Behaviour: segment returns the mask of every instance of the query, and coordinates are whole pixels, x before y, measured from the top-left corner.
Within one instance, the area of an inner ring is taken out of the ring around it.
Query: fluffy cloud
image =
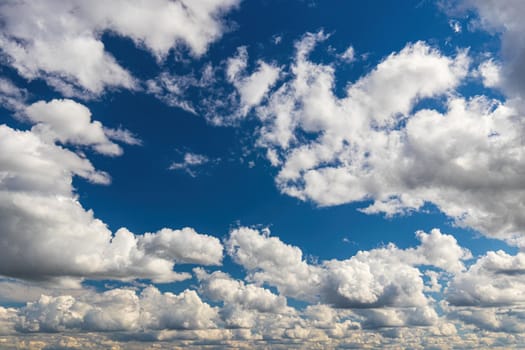
[[[418,210],[428,203],[432,203],[461,226],[473,228],[488,236],[504,240],[511,244],[520,246],[524,244],[520,237],[524,229],[522,180],[524,147],[521,136],[525,126],[515,105],[479,96],[464,98],[454,93],[468,73],[469,59],[464,51],[460,51],[453,57],[446,56],[422,42],[411,44],[387,57],[367,74],[347,86],[345,97],[335,96],[335,66],[311,62],[308,57],[311,50],[328,36],[320,32],[307,35],[296,44],[296,57],[283,75],[288,78],[272,89],[254,110],[261,123],[257,144],[266,149],[271,164],[280,168],[275,181],[283,193],[324,206],[353,202],[372,202],[361,211],[368,213],[384,213],[388,216]],[[491,60],[479,66],[477,74],[489,85],[496,84],[497,77]],[[230,66],[231,77],[245,69],[246,63],[241,52]],[[421,101],[431,101],[435,108],[419,108]]]
[[[456,274],[445,289],[443,307],[449,319],[459,321],[471,326],[487,331],[513,333],[522,333],[525,329],[522,324],[525,319],[525,295],[524,291],[525,285],[525,254],[521,252],[513,255],[501,251],[490,251],[479,258],[466,271]]]
[[[70,144],[84,146],[90,146],[98,152],[107,155],[122,155],[122,149],[116,144],[109,140],[102,125],[99,121],[91,121],[91,113],[88,108],[81,104],[69,99],[62,100],[53,100],[49,102],[41,101],[32,104],[26,107],[24,111],[25,115],[30,122],[34,124],[32,131],[40,137],[50,142],[57,141],[63,144]]]
[[[138,278],[148,278],[160,282],[175,281],[190,277],[190,274],[173,272],[174,263],[198,263],[208,265],[221,264],[223,247],[217,238],[200,234],[189,228],[178,230],[163,229],[158,232],[137,236],[123,227],[113,234],[102,221],[96,218],[91,210],[85,210],[79,202],[72,186],[73,176],[78,176],[94,183],[109,184],[109,174],[96,170],[88,159],[55,143],[56,141],[78,145],[92,146],[99,152],[112,154],[120,148],[106,137],[101,123],[90,121],[90,112],[85,107],[70,100],[56,100],[49,103],[39,102],[28,107],[26,113],[28,120],[37,124],[29,131],[16,130],[0,124],[0,246],[3,252],[0,258],[0,275],[39,280],[53,280],[68,283],[84,278],[113,278],[127,280]]]
[[[171,49],[177,49],[181,46],[187,47],[194,56],[199,56],[205,53],[209,44],[219,38],[226,28],[222,20],[222,15],[238,5],[238,0],[210,1],[180,1],[156,0],[145,3],[141,1],[117,1],[109,3],[102,1],[92,1],[88,4],[82,1],[63,2],[52,0],[38,0],[40,1],[4,2],[0,8],[3,32],[0,38],[2,52],[21,75],[28,79],[43,78],[51,85],[66,95],[99,95],[107,87],[135,88],[137,84],[131,74],[117,62],[115,58],[105,50],[101,35],[106,32],[129,38],[138,46],[147,49],[159,60],[164,59]]]
[[[525,302],[525,254],[520,252],[515,255],[511,255],[502,251],[489,251],[475,262],[468,270],[455,276],[447,290],[447,300],[452,304],[458,306],[495,306],[520,304]]]
[[[245,74],[248,63],[248,55],[246,47],[240,47],[235,57],[228,59],[227,64],[226,73],[228,81],[235,86],[238,93],[239,102],[239,109],[236,118],[245,117],[253,107],[261,103],[268,91],[275,83],[279,76],[280,68],[262,61],[257,61],[257,69],[249,75]]]
[[[224,272],[218,271],[208,274],[203,269],[197,268],[195,272],[201,284],[200,287],[204,296],[216,301],[221,301],[228,305],[239,306],[245,309],[253,309],[262,312],[267,312],[278,313],[284,311],[286,307],[286,300],[283,296],[279,296],[273,293],[269,290],[252,284],[248,284],[234,279]]]
[[[285,295],[308,300],[315,299],[315,291],[311,290],[320,283],[320,268],[309,264],[303,259],[301,250],[297,247],[286,244],[276,237],[269,237],[269,231],[261,232],[248,228],[240,228],[232,231],[225,245],[228,254],[239,264],[249,271],[248,279],[261,283],[265,282],[278,287],[280,293]]]
[[[22,332],[50,332],[82,330],[87,331],[130,331],[172,329],[193,329],[214,328],[217,315],[217,310],[202,301],[194,291],[187,290],[177,295],[169,292],[162,293],[154,287],[148,286],[138,296],[134,291],[126,289],[116,289],[107,291],[100,294],[92,293],[77,299],[67,295],[55,297],[43,296],[37,301],[29,303],[19,310],[15,328]]]
[[[504,64],[501,66],[502,84],[503,89],[512,96],[521,98],[525,92],[525,40],[522,34],[525,29],[525,25],[522,20],[520,15],[525,9],[525,4],[519,0],[508,0],[504,1],[490,0],[479,1],[469,0],[461,0],[452,3],[457,7],[474,9],[480,16],[476,19],[478,28],[482,28],[492,33],[497,33],[501,34],[501,55]]]
[[[225,244],[228,252],[238,264],[242,265],[248,272],[248,280],[275,286],[283,295],[311,302],[321,302],[340,308],[358,309],[357,313],[366,327],[390,327],[406,325],[428,325],[435,324],[438,318],[431,301],[425,294],[425,286],[418,265],[427,265],[457,273],[465,268],[461,261],[470,257],[470,253],[459,246],[453,237],[434,230],[430,233],[419,232],[418,237],[422,243],[418,247],[402,250],[393,245],[369,251],[361,251],[348,260],[329,260],[316,264],[310,264],[305,261],[299,248],[285,244],[276,237],[270,237],[268,232],[263,233],[247,228],[240,228],[232,231]]]
[[[222,259],[223,251],[222,245],[217,238],[207,235],[197,234],[192,228],[185,228],[181,230],[173,230],[164,228],[156,233],[147,233],[140,237],[138,244],[140,248],[147,254],[151,254],[178,262],[209,265],[219,265]]]

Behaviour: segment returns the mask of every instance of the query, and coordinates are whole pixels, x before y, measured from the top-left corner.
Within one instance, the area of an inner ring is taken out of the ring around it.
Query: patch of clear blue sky
[[[475,233],[457,228],[433,206],[427,206],[425,212],[387,219],[380,215],[366,215],[357,211],[364,203],[322,208],[280,194],[273,181],[276,170],[270,167],[260,151],[252,152],[241,161],[244,146],[254,147],[252,122],[241,123],[239,128],[211,126],[202,118],[168,106],[141,92],[117,91],[86,103],[95,118],[110,127],[122,126],[136,133],[143,141],[143,146],[125,146],[124,156],[112,158],[89,154],[96,167],[111,174],[113,181],[109,186],[93,185],[79,179],[74,180],[82,205],[89,208],[113,230],[125,226],[135,233],[152,232],[164,227],[177,228],[192,226],[199,232],[225,237],[230,229],[239,225],[266,225],[285,242],[300,247],[305,255],[325,259],[349,257],[359,250],[370,249],[392,241],[401,248],[416,245],[415,231],[438,228],[447,233],[453,233],[460,243],[478,255],[489,249],[511,249],[501,242],[478,237]],[[330,45],[339,54],[352,44],[358,55],[367,54],[369,58],[347,65],[338,65],[336,94],[341,94],[345,86],[370,70],[389,53],[400,50],[409,42],[423,40],[452,55],[458,47],[470,47],[475,58],[484,52],[494,52],[498,40],[480,32],[469,32],[463,20],[463,33],[455,34],[449,26],[449,18],[430,1],[289,1],[243,1],[238,10],[227,17],[234,28],[211,46],[209,52],[201,58],[183,63],[175,61],[172,53],[159,69],[152,55],[135,47],[132,42],[109,34],[103,35],[105,46],[121,64],[141,79],[152,78],[165,68],[177,75],[197,71],[210,61],[214,66],[234,55],[238,46],[247,45],[252,65],[259,58],[283,64],[288,63],[293,53],[293,43],[306,32],[315,32],[321,29],[331,34],[331,38],[312,54],[313,61],[329,63],[335,56],[325,51]],[[192,178],[185,173],[167,170],[171,162],[179,160],[186,150],[222,160],[200,171],[199,176]],[[3,67],[1,72],[31,91],[30,100],[57,98],[61,96],[47,88],[41,81],[25,82],[10,69]],[[239,274],[239,268],[226,259],[223,269],[235,275]],[[24,127],[3,112],[0,121],[16,127]],[[479,85],[472,84],[462,87],[465,93],[480,93]],[[282,42],[276,45],[271,42],[276,35],[282,36]],[[247,162],[255,160],[255,167],[249,168]],[[179,288],[170,285],[163,288]]]

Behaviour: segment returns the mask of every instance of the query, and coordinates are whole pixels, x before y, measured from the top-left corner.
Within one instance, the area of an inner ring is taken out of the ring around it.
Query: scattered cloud
[[[406,307],[417,313],[425,309],[429,324],[438,318],[430,306],[431,302],[424,294],[424,283],[420,272],[416,266],[425,265],[433,266],[449,272],[459,272],[465,269],[462,261],[471,257],[470,252],[460,247],[452,236],[443,234],[437,229],[430,233],[418,232],[417,236],[421,243],[419,247],[402,250],[391,244],[384,248],[380,248],[369,251],[361,251],[347,260],[329,260],[316,264],[309,264],[303,257],[300,248],[283,243],[278,237],[271,237],[266,233],[247,228],[240,228],[232,231],[224,246],[235,262],[246,268],[248,274],[247,279],[260,284],[265,283],[276,287],[282,295],[310,302],[320,302],[342,308],[376,309],[386,307],[400,308],[385,319],[386,325],[392,317],[397,318]],[[378,313],[366,313],[365,317],[375,317]],[[406,322],[417,321],[406,314]]]
[[[12,81],[5,78],[0,77],[0,105],[4,108],[15,111],[22,109],[24,107],[28,92],[24,89],[21,89],[15,86]]]
[[[501,86],[510,98],[521,98],[525,92],[525,41],[521,34],[525,28],[525,24],[522,20],[520,15],[525,9],[525,3],[519,0],[498,1],[494,0],[480,1],[466,0],[462,0],[452,3],[457,7],[464,10],[466,8],[475,11],[477,15],[475,28],[479,30],[483,30],[493,33],[499,34],[501,38],[501,52],[497,53],[501,56],[502,64],[499,66],[500,70]]]
[[[349,46],[343,53],[339,55],[339,57],[343,62],[350,63],[354,62],[356,60],[355,53],[353,46]]]
[[[449,20],[449,24],[450,28],[455,32],[453,33],[460,33],[462,32],[462,28],[461,23],[457,20]]]
[[[324,206],[355,202],[373,202],[361,210],[366,213],[384,213],[388,216],[419,210],[427,203],[433,203],[460,226],[473,228],[490,237],[501,239],[512,245],[523,245],[520,233],[523,229],[520,185],[523,149],[521,134],[523,127],[516,105],[482,96],[462,97],[454,92],[469,75],[470,59],[465,51],[459,50],[455,56],[449,57],[424,42],[409,44],[399,52],[392,53],[368,73],[347,85],[346,96],[338,98],[334,93],[335,69],[333,65],[315,63],[309,60],[309,52],[328,37],[322,32],[305,35],[296,45],[296,55],[290,66],[282,72],[288,78],[273,88],[254,110],[261,124],[257,144],[266,149],[270,163],[279,169],[275,182],[283,193]],[[488,60],[478,69],[485,84],[496,84],[498,78],[496,66]],[[230,67],[230,77],[247,67],[243,48]],[[420,101],[434,101],[439,108],[417,108]]]
[[[123,227],[113,234],[107,227],[105,223],[95,217],[93,212],[82,207],[72,186],[72,180],[75,175],[97,184],[108,184],[111,180],[107,173],[96,170],[88,159],[56,143],[90,146],[97,152],[109,155],[118,155],[122,153],[121,148],[108,139],[100,122],[91,120],[91,113],[86,107],[71,100],[54,100],[48,103],[39,101],[24,109],[27,121],[35,124],[31,130],[23,131],[0,125],[0,229],[0,246],[9,247],[0,257],[0,274],[29,280],[52,281],[57,284],[77,286],[83,278],[100,279],[105,278],[127,280],[145,278],[160,282],[175,281],[190,278],[189,274],[173,272],[174,263],[221,264],[223,246],[217,238],[200,234],[190,228],[179,230],[163,229],[155,233],[148,233],[138,236]]]
[[[119,1],[109,4],[103,1],[92,1],[88,4],[82,1],[63,2],[52,0],[39,0],[30,2],[5,2],[0,7],[2,30],[0,41],[2,54],[8,58],[8,62],[26,79],[42,78],[51,86],[66,96],[91,97],[99,95],[107,88],[117,88],[136,89],[138,85],[136,80],[128,70],[122,67],[112,55],[106,51],[100,36],[106,32],[131,39],[139,47],[148,51],[159,61],[163,60],[171,50],[178,50],[182,47],[188,49],[192,55],[197,57],[204,54],[210,44],[221,36],[228,27],[222,19],[223,14],[230,11],[238,5],[238,0],[226,0],[214,2],[181,0],[177,1],[161,0],[145,3],[141,1],[123,2]]]
[[[210,163],[215,163],[219,160],[215,159],[211,159],[204,155],[198,154],[197,153],[185,152],[182,162],[174,162],[169,166],[168,170],[179,170],[185,172],[192,177],[196,177],[198,173],[198,169],[203,166]]]
[[[57,142],[82,146],[89,146],[99,153],[111,156],[117,156],[122,154],[122,149],[116,144],[110,141],[102,125],[99,121],[91,121],[91,113],[88,108],[81,104],[69,99],[64,99],[60,100],[53,100],[49,102],[42,101],[36,102],[25,108],[24,115],[33,125],[31,132],[50,143]],[[114,137],[115,132],[110,131],[113,135]]]

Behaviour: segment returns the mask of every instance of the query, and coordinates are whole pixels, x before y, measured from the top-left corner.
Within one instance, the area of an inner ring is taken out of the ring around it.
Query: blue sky
[[[302,1],[176,0],[94,2],[41,0],[4,2],[0,7],[0,341],[6,349],[145,348],[339,348],[523,348],[525,213],[524,92],[523,4],[519,1]]]

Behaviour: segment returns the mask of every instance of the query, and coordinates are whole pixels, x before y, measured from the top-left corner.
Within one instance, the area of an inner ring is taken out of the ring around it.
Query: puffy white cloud
[[[288,70],[283,71],[283,79],[254,110],[261,123],[257,144],[266,149],[271,164],[280,168],[275,181],[283,193],[324,206],[371,201],[362,211],[366,213],[384,213],[389,216],[421,209],[427,203],[432,203],[461,226],[473,228],[488,236],[504,240],[511,244],[520,246],[524,244],[520,237],[524,229],[522,180],[524,147],[521,136],[525,126],[514,103],[505,103],[477,95],[468,99],[458,96],[454,91],[468,75],[469,59],[465,51],[458,51],[454,57],[446,56],[422,42],[411,44],[387,57],[367,74],[347,86],[345,97],[339,97],[334,94],[335,66],[311,62],[308,58],[310,52],[319,42],[327,39],[327,35],[320,33],[306,35],[296,45],[296,56]],[[230,77],[245,70],[246,61],[242,54],[231,64]],[[487,84],[495,84],[495,76],[483,64],[480,71]],[[420,108],[420,101],[432,101],[433,108]]]
[[[158,232],[137,236],[123,227],[113,234],[102,221],[96,218],[91,210],[85,210],[79,202],[72,186],[73,176],[78,176],[94,183],[109,184],[109,174],[96,170],[89,160],[55,143],[59,142],[93,146],[99,152],[120,149],[107,138],[100,123],[90,121],[90,112],[83,106],[67,99],[45,103],[36,103],[26,109],[28,120],[38,123],[29,131],[15,130],[5,125],[0,125],[0,243],[2,250],[0,258],[0,275],[37,280],[53,281],[75,287],[82,278],[112,278],[126,280],[138,278],[148,278],[158,282],[174,281],[189,278],[190,274],[173,272],[174,263],[221,264],[222,246],[218,239],[207,235],[202,235],[189,228],[178,230],[164,229]]]
[[[162,293],[153,286],[149,286],[138,295],[134,291],[127,289],[114,289],[99,294],[91,293],[79,298],[65,295],[56,297],[52,297],[44,295],[37,301],[29,303],[18,311],[16,319],[16,328],[22,332],[49,332],[82,330],[87,331],[135,331],[173,329],[203,329],[215,327],[215,320],[217,316],[217,310],[202,301],[194,291],[187,290],[177,295],[169,292]]]
[[[329,260],[314,264],[310,264],[305,261],[299,248],[285,244],[276,237],[270,237],[268,232],[261,233],[250,228],[240,228],[232,231],[225,245],[228,252],[238,264],[242,265],[248,272],[247,279],[259,283],[266,283],[276,287],[282,295],[312,302],[322,302],[339,308],[368,309],[358,313],[367,327],[380,327],[408,325],[428,325],[437,323],[438,318],[431,301],[425,294],[426,289],[418,265],[427,265],[453,272],[460,272],[464,267],[461,261],[470,257],[470,253],[458,246],[456,240],[451,236],[442,234],[438,229],[428,234],[420,231],[417,235],[421,242],[417,248],[400,249],[391,244],[386,247],[360,252],[346,260]]]
[[[150,254],[177,262],[211,265],[220,265],[222,260],[223,250],[222,245],[218,239],[210,235],[198,234],[194,229],[186,228],[179,230],[173,230],[165,228],[155,233],[147,233],[139,238],[138,245],[146,254]]]
[[[17,315],[17,309],[13,308],[5,308],[0,306],[0,335],[8,334],[12,333],[16,333],[15,328],[18,316]]]
[[[471,326],[487,331],[513,333],[523,333],[525,329],[523,323],[525,316],[525,254],[521,252],[514,255],[501,251],[490,251],[479,258],[466,271],[456,274],[445,289],[443,307],[449,319],[459,321]]]
[[[32,132],[37,134],[42,138],[51,142],[57,141],[63,144],[69,144],[85,146],[90,146],[98,152],[107,155],[122,155],[122,149],[116,144],[109,140],[102,125],[99,121],[92,121],[89,109],[83,105],[72,100],[67,99],[59,100],[56,99],[49,102],[41,101],[31,104],[25,108],[24,113],[28,120],[34,124]]]
[[[230,232],[230,236],[225,243],[225,247],[229,255],[239,264],[249,271],[248,279],[259,283],[266,282],[277,287],[281,294],[311,301],[315,298],[315,291],[311,290],[320,284],[320,268],[308,264],[303,258],[301,250],[297,247],[286,244],[276,237],[269,237],[269,231],[260,232],[249,228],[241,227]]]
[[[59,284],[55,283],[44,283],[40,281],[29,281],[12,278],[0,278],[0,303],[25,303],[31,301],[37,301],[41,295],[55,296],[66,295],[70,295],[76,297],[83,295],[92,291],[92,288],[88,287],[79,288],[78,283],[72,283],[69,287],[66,280]]]
[[[480,64],[477,70],[477,75],[481,76],[484,86],[489,87],[498,87],[501,83],[501,68],[502,70],[501,64],[496,63],[493,59],[488,59]]]
[[[237,117],[245,117],[252,108],[261,102],[269,90],[275,83],[279,76],[280,68],[262,61],[257,61],[257,69],[249,75],[245,73],[248,63],[248,55],[246,47],[239,47],[236,57],[228,59],[227,64],[226,73],[228,81],[233,84],[237,91],[240,99],[239,106],[240,110],[237,113]]]
[[[525,302],[525,254],[520,252],[515,255],[511,255],[501,250],[499,251],[490,251],[476,261],[467,271],[457,274],[451,282],[447,290],[447,299],[451,304],[459,306],[492,306],[520,304]]]
[[[286,307],[286,298],[275,294],[269,290],[252,284],[246,284],[242,281],[236,280],[232,278],[227,274],[220,271],[216,271],[210,274],[206,273],[201,267],[194,270],[200,283],[200,288],[203,295],[215,301],[223,301],[226,305],[239,306],[245,309],[252,309],[261,312],[268,312],[277,313],[285,311]]]
[[[66,95],[99,95],[107,87],[135,88],[137,84],[131,74],[117,62],[115,58],[105,50],[101,35],[106,32],[129,38],[138,46],[147,49],[159,60],[164,59],[171,49],[177,49],[183,46],[188,48],[193,55],[199,56],[205,53],[209,44],[219,38],[226,29],[221,16],[238,5],[239,0],[207,1],[180,1],[156,0],[147,2],[139,1],[116,1],[109,3],[97,0],[88,3],[81,1],[64,2],[53,0],[40,0],[38,1],[4,2],[0,9],[3,33],[0,37],[2,51],[14,68],[27,79],[43,78],[51,85]]]
[[[525,330],[524,320],[525,322],[525,309],[521,307],[506,308],[502,307],[484,307],[480,308],[468,307],[458,307],[450,309],[447,315],[450,319],[461,321],[468,325],[472,325],[481,330],[496,332],[515,333],[523,333]]]
[[[476,1],[472,0],[462,0],[455,3],[461,8],[470,8],[475,10],[479,16],[476,23],[478,28],[482,28],[492,33],[499,33],[501,36],[501,56],[503,61],[501,67],[501,84],[504,90],[512,96],[522,98],[525,91],[525,40],[522,34],[525,29],[525,26],[520,15],[525,9],[525,4],[519,0],[507,0],[503,1],[493,0]]]

